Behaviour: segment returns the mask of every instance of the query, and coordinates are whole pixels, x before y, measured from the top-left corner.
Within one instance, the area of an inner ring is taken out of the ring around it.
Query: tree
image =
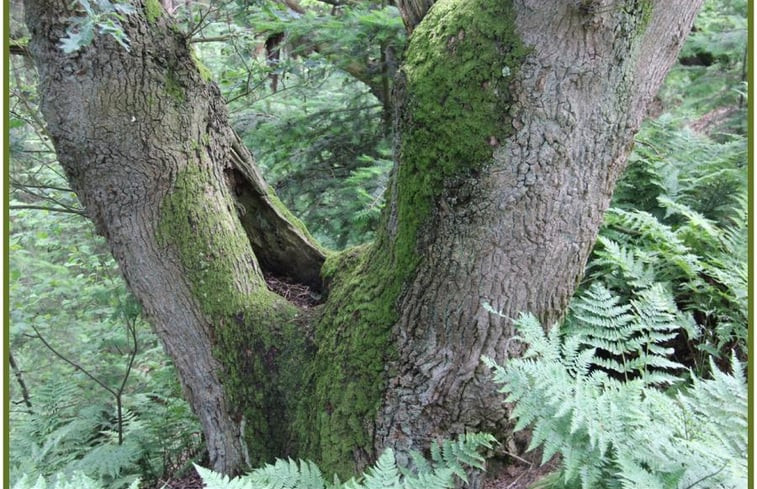
[[[560,318],[580,276],[647,105],[675,58],[702,1],[441,0],[397,3],[411,36],[394,88],[395,163],[381,223],[374,243],[337,254],[323,250],[267,187],[250,154],[231,129],[220,94],[193,57],[188,41],[156,0],[135,1],[136,12],[123,18],[128,50],[112,37],[97,35],[89,46],[67,54],[59,46],[77,12],[67,0],[28,0],[25,6],[32,54],[40,75],[41,108],[62,166],[90,218],[108,242],[126,280],[177,367],[187,397],[202,423],[213,468],[229,474],[276,456],[304,456],[345,475],[372,462],[378,450],[389,445],[400,453],[465,430],[489,431],[505,440],[509,435],[508,413],[479,360],[484,354],[501,363],[520,353],[511,343],[514,317],[528,311],[548,325]],[[326,300],[311,309],[291,303],[267,288],[263,273],[306,285]],[[502,313],[492,315],[484,302]]]

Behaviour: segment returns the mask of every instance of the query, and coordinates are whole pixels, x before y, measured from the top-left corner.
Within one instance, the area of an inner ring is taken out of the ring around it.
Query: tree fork
[[[405,17],[412,38],[396,89],[397,142],[393,174],[377,240],[371,245],[327,256],[266,187],[246,149],[232,131],[217,87],[202,80],[185,39],[151,1],[137,3],[140,12],[123,22],[132,46],[128,53],[108,37],[98,36],[92,45],[66,56],[58,47],[72,13],[67,0],[26,1],[31,53],[40,73],[41,107],[62,165],[87,212],[106,239],[128,283],[177,367],[187,398],[202,422],[214,470],[230,473],[242,470],[247,463],[293,454],[325,463],[323,469],[348,475],[372,461],[378,451],[390,445],[401,453],[467,430],[484,430],[508,437],[507,413],[479,361],[483,353],[502,363],[520,351],[512,345],[512,318],[530,311],[549,324],[561,317],[579,278],[646,107],[674,60],[702,0],[566,2],[562,0],[449,0],[414,2]],[[312,312],[299,309],[268,290],[261,274],[266,270],[327,291],[327,303]],[[484,300],[503,312],[505,319],[487,313]]]

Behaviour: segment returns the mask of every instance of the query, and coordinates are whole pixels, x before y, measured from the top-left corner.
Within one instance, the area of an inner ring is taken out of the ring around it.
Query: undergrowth
[[[558,325],[546,332],[535,316],[524,315],[516,323],[520,341],[527,345],[526,353],[501,367],[485,357],[484,362],[494,370],[494,379],[513,406],[512,417],[517,421],[515,431],[529,428],[532,433],[529,451],[541,446],[543,463],[560,453],[561,467],[558,473],[543,481],[540,487],[563,488],[643,488],[648,489],[747,488],[747,390],[743,364],[733,355],[730,360],[730,373],[726,373],[711,363],[707,380],[689,372],[690,382],[684,382],[684,367],[670,358],[672,350],[664,345],[676,331],[685,335],[688,319],[675,309],[671,296],[663,287],[653,286],[624,302],[598,285],[574,302],[572,315],[563,326]]]

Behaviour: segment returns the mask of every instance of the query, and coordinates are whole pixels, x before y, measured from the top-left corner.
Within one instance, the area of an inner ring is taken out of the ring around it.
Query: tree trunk
[[[431,440],[470,430],[489,430],[504,439],[508,436],[507,410],[480,365],[481,354],[502,362],[520,353],[511,343],[513,318],[530,311],[549,324],[561,317],[579,278],[646,107],[675,58],[702,0],[649,1],[445,0],[413,3],[412,12],[403,12],[412,33],[405,61],[395,83],[395,165],[381,228],[374,244],[327,256],[267,188],[248,153],[230,128],[218,89],[202,78],[185,40],[165,15],[156,15],[157,0],[146,0],[125,24],[132,50],[127,51],[103,36],[78,52],[66,56],[58,47],[70,16],[68,0],[27,1],[27,23],[32,33],[31,51],[40,72],[41,106],[61,162],[90,217],[108,241],[126,279],[176,365],[188,399],[201,420],[214,469],[230,473],[279,455],[308,457],[345,476],[366,465],[383,447],[425,448]],[[327,303],[311,311],[299,308],[266,289],[262,270],[325,291]],[[484,302],[503,312],[507,320],[486,312]]]
[[[317,287],[323,255],[265,186],[246,151],[229,127],[226,111],[216,86],[202,79],[189,50],[187,40],[172,28],[167,18],[142,5],[142,14],[129,16],[125,25],[132,48],[127,52],[111,39],[99,36],[92,46],[66,56],[58,47],[72,13],[69,0],[26,2],[27,23],[33,36],[30,48],[39,70],[42,111],[64,170],[100,234],[105,236],[126,280],[177,367],[186,396],[202,423],[213,469],[231,473],[247,465],[248,448],[255,463],[284,450],[286,418],[278,414],[285,402],[277,384],[287,375],[269,366],[277,355],[286,356],[305,346],[301,339],[279,343],[286,334],[297,334],[298,311],[266,288],[260,266]]]

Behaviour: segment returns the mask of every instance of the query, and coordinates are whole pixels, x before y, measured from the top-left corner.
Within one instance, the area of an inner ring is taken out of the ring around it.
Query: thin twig
[[[29,392],[25,382],[21,371],[16,363],[12,352],[9,352],[9,360],[11,368],[21,389],[22,396],[24,404],[29,408],[28,412],[33,415],[33,407],[30,398]]]
[[[713,477],[721,472],[726,468],[728,464],[726,462],[720,469],[715,472],[705,476],[699,479],[691,484],[685,488],[683,489],[690,489],[701,482],[712,477]]]
[[[25,188],[46,189],[74,193],[73,189],[63,187],[59,187],[48,185],[38,185],[23,183],[11,177],[10,181],[13,188]]]
[[[8,209],[15,210],[21,210],[25,209],[38,210],[43,210],[53,212],[57,212],[74,214],[82,216],[87,217],[86,213],[82,210],[63,208],[41,206],[29,205],[11,205]]]
[[[36,334],[36,338],[38,338],[52,353],[75,369],[81,372],[108,392],[114,396],[116,396],[116,392],[110,387],[92,374],[88,370],[69,359],[59,352],[53,347],[47,341],[39,332],[35,326],[32,323],[30,326]]]
[[[509,452],[505,451],[503,451],[503,453],[516,459],[528,465],[530,466],[528,467],[533,467],[534,464],[531,462],[520,457],[519,456]]]

